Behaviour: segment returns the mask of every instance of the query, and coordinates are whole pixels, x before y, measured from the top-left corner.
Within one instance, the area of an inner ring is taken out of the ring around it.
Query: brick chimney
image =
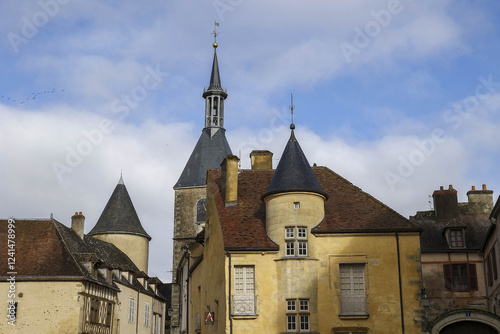
[[[273,153],[267,150],[254,150],[250,153],[251,163],[251,170],[266,169],[272,169],[272,159]]]
[[[434,208],[435,213],[437,221],[447,221],[456,218],[458,218],[459,214],[458,200],[457,195],[457,191],[456,191],[451,184],[446,191],[442,185],[439,190],[435,190],[433,194]]]
[[[223,198],[226,206],[231,206],[237,204],[237,196],[238,174],[238,166],[239,158],[234,155],[228,155],[221,164],[221,189]]]
[[[486,184],[482,184],[482,190],[476,190],[473,185],[471,190],[467,192],[468,200],[468,205],[467,203],[468,211],[471,213],[480,215],[481,214],[490,214],[493,208],[493,190],[487,190]]]
[[[82,212],[75,212],[75,214],[71,219],[71,227],[81,239],[83,239],[84,233],[84,228],[85,216],[82,215]]]

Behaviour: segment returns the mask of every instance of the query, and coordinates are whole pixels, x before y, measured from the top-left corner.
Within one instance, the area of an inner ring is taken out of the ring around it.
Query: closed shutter
[[[476,265],[474,264],[469,264],[469,280],[470,288],[472,291],[476,291],[478,290],[478,286],[476,269]]]
[[[451,290],[453,289],[452,278],[452,274],[451,265],[449,264],[444,264],[443,267],[444,274],[445,288],[447,290]]]

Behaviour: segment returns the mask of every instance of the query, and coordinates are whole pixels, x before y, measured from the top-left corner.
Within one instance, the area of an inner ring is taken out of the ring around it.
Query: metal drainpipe
[[[187,263],[188,273],[186,283],[186,297],[187,295],[186,302],[186,333],[189,333],[189,309],[190,287],[190,281],[189,283],[190,277],[190,256],[191,254],[189,250],[188,252]]]
[[[139,317],[139,309],[140,305],[139,301],[140,295],[140,290],[138,290],[137,293],[137,307],[136,324],[136,334],[138,334]]]
[[[399,284],[400,300],[401,318],[402,334],[404,334],[405,333],[404,316],[403,302],[402,289],[401,268],[400,258],[399,241],[399,236],[397,232],[395,234],[396,237],[397,251],[398,266]]]
[[[485,254],[482,254],[483,273],[485,287],[486,301],[487,307],[487,311],[490,312],[489,296],[487,280],[487,274],[485,258]]]
[[[228,266],[229,276],[228,280],[229,282],[229,286],[228,288],[229,294],[228,298],[229,302],[229,310],[228,315],[229,313],[230,329],[230,334],[234,333],[233,332],[233,325],[231,313],[232,311],[232,306],[231,299],[232,301],[231,294],[231,268],[232,270],[231,263],[231,255],[228,251],[227,255],[228,255],[229,262],[228,260],[229,265]]]

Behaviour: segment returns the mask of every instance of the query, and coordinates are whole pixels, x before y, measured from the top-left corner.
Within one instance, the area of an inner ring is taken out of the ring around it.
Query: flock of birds
[[[0,99],[5,99],[14,103],[23,104],[27,103],[34,100],[38,97],[45,94],[53,94],[57,92],[64,92],[64,89],[57,90],[54,88],[51,90],[46,90],[42,92],[35,93],[31,93],[32,95],[31,97],[21,98],[22,99],[17,98],[13,98],[2,95]]]

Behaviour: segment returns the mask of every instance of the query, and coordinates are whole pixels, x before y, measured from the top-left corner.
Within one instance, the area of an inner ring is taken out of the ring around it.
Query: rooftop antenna
[[[295,126],[293,120],[294,111],[295,107],[293,103],[293,93],[291,93],[291,103],[289,107],[289,108],[291,111],[291,122],[290,129],[294,130],[295,128]]]

